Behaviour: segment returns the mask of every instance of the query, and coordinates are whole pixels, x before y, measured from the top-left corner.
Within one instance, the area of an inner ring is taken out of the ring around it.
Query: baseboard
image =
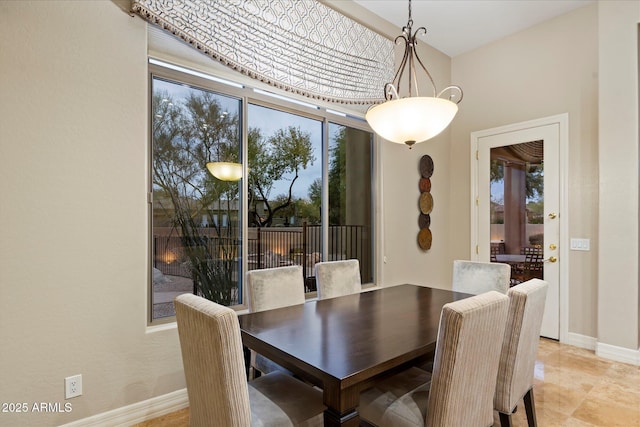
[[[629,349],[602,343],[599,343],[596,338],[574,333],[569,333],[567,336],[566,344],[586,349],[595,351],[596,355],[603,358],[620,362],[636,365],[640,365],[640,349],[636,350]]]
[[[620,362],[632,364],[640,367],[640,349],[636,350],[624,348],[607,344],[602,343],[598,343],[596,350],[596,355],[604,358],[609,359]]]
[[[573,346],[590,350],[596,350],[597,343],[597,339],[593,337],[583,335],[575,333],[567,333],[567,340],[563,343]]]
[[[88,427],[93,426],[116,427],[125,427],[152,419],[188,407],[188,399],[186,388],[160,396],[119,408],[66,424],[60,427]]]

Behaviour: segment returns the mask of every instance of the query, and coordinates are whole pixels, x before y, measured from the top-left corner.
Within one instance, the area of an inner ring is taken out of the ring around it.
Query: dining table
[[[259,353],[291,371],[295,375],[323,390],[324,426],[358,426],[360,422],[358,408],[360,393],[382,379],[403,369],[429,361],[435,350],[441,311],[445,304],[472,296],[465,293],[407,284],[403,284],[324,300],[311,300],[302,304],[271,310],[240,315],[239,319],[243,345]]]
[[[526,259],[526,255],[522,254],[496,254],[495,257],[496,261],[502,263],[506,263],[512,265],[519,265],[524,264]]]

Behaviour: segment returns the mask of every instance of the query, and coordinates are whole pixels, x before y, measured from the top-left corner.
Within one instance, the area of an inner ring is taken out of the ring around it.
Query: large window
[[[328,153],[329,165],[327,185],[328,189],[328,260],[358,259],[360,264],[362,283],[372,282],[372,190],[371,183],[373,155],[372,151],[373,135],[369,132],[333,123],[329,123],[329,148]]]
[[[295,103],[258,94],[249,88],[227,86],[205,79],[152,66],[151,88],[152,168],[152,253],[151,320],[175,315],[172,300],[180,293],[193,292],[224,305],[243,305],[243,277],[246,270],[297,264],[303,266],[305,292],[315,292],[314,267],[318,261],[356,258],[360,261],[363,284],[373,282],[372,206],[372,174],[373,138],[363,121],[345,117],[342,123],[325,110],[312,106],[297,107]],[[205,165],[210,162],[244,163],[245,177],[238,181],[221,181],[210,174]]]
[[[306,291],[316,290],[312,277],[315,263],[322,259],[321,235],[322,163],[322,121],[280,110],[251,103],[249,107],[248,121],[249,131],[248,140],[249,152],[248,165],[249,169],[248,196],[249,224],[248,232],[249,256],[248,269],[270,268],[296,264],[301,265],[306,282]]]
[[[240,131],[239,122],[241,103],[239,99],[169,80],[152,77],[152,178],[153,210],[152,246],[153,252],[152,319],[175,315],[172,299],[180,293],[193,292],[225,305],[238,304],[241,300],[241,289],[239,279],[241,245],[239,205],[241,190],[240,183],[217,180],[207,171],[206,164],[210,162],[238,162],[240,158]]]

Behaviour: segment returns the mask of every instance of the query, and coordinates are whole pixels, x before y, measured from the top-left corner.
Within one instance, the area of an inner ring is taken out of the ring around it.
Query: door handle
[[[553,263],[557,262],[557,258],[553,256],[552,256],[546,261]]]
[[[548,216],[551,219],[555,219],[557,216],[557,214],[552,212],[553,213],[549,213]]]
[[[550,244],[549,247],[550,250],[554,250],[558,248],[557,247],[555,244]]]

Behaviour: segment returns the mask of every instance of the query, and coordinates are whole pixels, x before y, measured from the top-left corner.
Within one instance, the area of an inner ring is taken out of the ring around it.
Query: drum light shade
[[[411,145],[433,138],[444,130],[452,121],[458,110],[457,104],[446,99],[433,97],[410,97],[388,101],[375,106],[368,110],[365,117],[372,129],[379,135],[385,139],[395,143]]]
[[[223,181],[237,181],[241,179],[243,174],[242,168],[242,164],[229,162],[210,162],[206,164],[206,166],[210,173],[215,177]]]

